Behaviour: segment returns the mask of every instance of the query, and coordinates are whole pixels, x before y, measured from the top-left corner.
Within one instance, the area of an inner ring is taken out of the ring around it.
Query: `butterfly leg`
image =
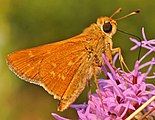
[[[125,62],[124,61],[121,51],[121,49],[119,48],[113,48],[115,49],[111,49],[112,53],[112,55],[116,53],[119,53],[119,59],[121,66],[121,67],[124,72],[124,67],[127,69],[128,72],[130,72],[130,71]],[[123,64],[124,66],[123,68]]]
[[[88,80],[87,85],[88,83],[89,91],[89,99],[92,100],[92,90],[91,92],[92,88],[92,85],[90,80]]]
[[[104,109],[104,106],[101,92],[99,88],[99,85],[97,79],[97,75],[96,77],[97,73],[95,72],[99,72],[97,70],[97,68],[101,68],[102,64],[100,60],[98,59],[97,55],[95,55],[95,59],[93,65],[92,63],[92,68],[94,79],[94,81],[96,85],[98,91],[97,91],[101,101],[102,108]]]

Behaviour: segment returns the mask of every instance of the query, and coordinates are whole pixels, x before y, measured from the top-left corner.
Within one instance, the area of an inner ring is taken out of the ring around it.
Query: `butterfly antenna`
[[[115,19],[117,21],[128,17],[132,15],[134,15],[140,13],[140,9],[138,9],[122,17]]]
[[[120,12],[121,12],[122,8],[118,8],[110,17],[111,18]]]

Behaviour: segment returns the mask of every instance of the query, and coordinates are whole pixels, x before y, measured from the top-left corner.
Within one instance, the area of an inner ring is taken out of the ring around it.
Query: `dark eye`
[[[111,32],[112,28],[112,24],[111,26],[110,22],[106,22],[108,23],[104,23],[103,27],[103,31],[107,33]]]

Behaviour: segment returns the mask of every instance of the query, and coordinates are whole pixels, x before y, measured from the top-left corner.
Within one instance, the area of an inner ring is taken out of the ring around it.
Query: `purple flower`
[[[69,107],[75,108],[77,112],[78,116],[80,120],[103,120],[101,119],[108,120],[122,120],[126,118],[131,114],[138,108],[146,102],[152,97],[155,96],[155,88],[154,84],[146,83],[146,79],[151,79],[155,78],[155,71],[152,76],[148,75],[151,73],[152,68],[155,64],[155,59],[154,57],[149,61],[142,64],[142,61],[150,54],[155,52],[155,39],[149,40],[147,40],[144,32],[144,28],[142,28],[143,41],[139,42],[139,41],[133,38],[129,39],[136,44],[135,46],[130,49],[134,50],[141,46],[141,47],[146,49],[148,50],[140,59],[135,62],[134,68],[131,72],[127,72],[123,71],[119,68],[115,69],[112,66],[106,58],[104,54],[102,54],[103,59],[105,63],[102,68],[104,73],[107,78],[105,79],[98,79],[99,87],[94,94],[91,95],[91,99],[89,99],[87,105],[85,102],[84,104],[72,105]],[[143,111],[144,112],[145,112],[155,107],[155,102],[153,102],[147,106]],[[58,120],[67,120],[69,119],[63,118],[53,113],[52,115]],[[147,71],[145,72],[140,72],[140,70],[144,68],[147,67]],[[118,57],[118,53],[114,58],[114,63],[117,59]],[[100,97],[97,92],[100,91],[102,99]],[[106,65],[107,67],[104,66]]]

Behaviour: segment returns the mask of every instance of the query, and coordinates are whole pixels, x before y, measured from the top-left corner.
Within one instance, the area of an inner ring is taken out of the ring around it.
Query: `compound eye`
[[[107,33],[111,32],[112,30],[112,24],[111,26],[110,22],[106,22],[108,23],[104,23],[103,27],[103,31]]]

